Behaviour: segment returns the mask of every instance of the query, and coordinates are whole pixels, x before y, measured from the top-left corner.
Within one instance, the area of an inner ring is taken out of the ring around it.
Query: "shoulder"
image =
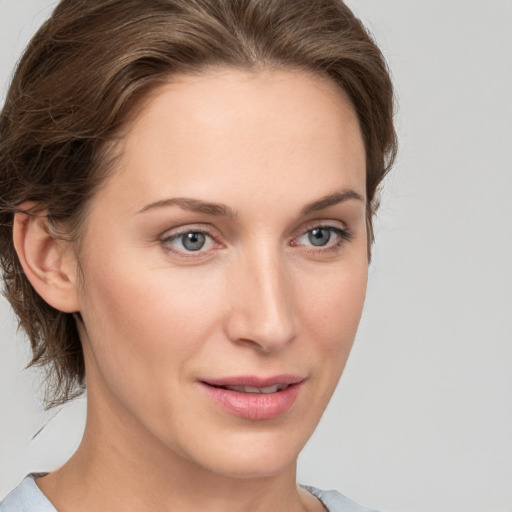
[[[302,485],[302,487],[314,495],[322,502],[329,512],[377,512],[377,511],[363,507],[346,497],[342,494],[335,490],[321,490],[311,486]]]
[[[57,512],[50,502],[39,489],[35,483],[35,478],[41,475],[31,474],[26,477],[0,504],[0,512]],[[325,506],[329,512],[378,512],[361,506],[357,504],[337,491],[333,490],[321,490],[314,487],[302,485],[302,487],[318,498]]]
[[[0,512],[56,512],[56,510],[49,501],[39,489],[35,482],[35,478],[42,475],[32,474],[26,477],[12,492],[8,494],[4,500],[0,502]]]

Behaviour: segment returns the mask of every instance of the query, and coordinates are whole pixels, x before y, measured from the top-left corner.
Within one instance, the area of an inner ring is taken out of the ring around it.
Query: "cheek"
[[[300,293],[303,297],[301,310],[299,314],[302,320],[302,326],[309,334],[310,344],[308,357],[313,360],[323,369],[319,378],[323,380],[326,389],[333,391],[346,364],[358,327],[365,299],[368,270],[363,258],[350,265],[341,263],[338,267],[324,275],[310,275],[308,279],[303,281]]]
[[[309,323],[318,331],[325,333],[325,341],[336,344],[336,339],[340,341],[355,333],[359,322],[365,298],[367,281],[367,266],[363,264],[344,267],[342,263],[339,268],[327,273],[322,277],[311,276],[304,282],[300,293],[304,297],[302,317],[308,319]]]
[[[108,263],[90,259],[85,266],[86,285],[82,298],[82,315],[86,324],[89,342],[102,373],[115,386],[119,385],[133,387],[134,382],[147,388],[170,385],[172,375],[179,378],[180,372],[186,368],[186,362],[201,350],[204,340],[209,337],[218,315],[217,306],[221,304],[215,283],[219,276],[212,275],[206,287],[201,276],[178,271],[160,266],[150,266],[139,258],[136,250],[131,258],[126,254],[116,257],[111,252]]]

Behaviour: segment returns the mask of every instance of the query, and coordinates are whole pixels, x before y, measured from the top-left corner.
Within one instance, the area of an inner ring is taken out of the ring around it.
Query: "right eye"
[[[203,231],[193,230],[187,230],[172,235],[165,238],[163,241],[167,249],[176,253],[194,253],[205,252],[213,248],[214,242],[211,236],[207,233]]]

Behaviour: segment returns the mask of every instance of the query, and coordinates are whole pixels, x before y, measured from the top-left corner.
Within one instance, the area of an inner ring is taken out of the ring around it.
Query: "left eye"
[[[203,250],[207,250],[211,248],[213,244],[212,238],[206,233],[199,231],[187,231],[168,237],[165,242],[180,251],[189,252],[197,252]]]
[[[297,238],[297,242],[302,245],[310,245],[316,247],[334,246],[343,239],[347,239],[349,236],[347,232],[339,228],[323,226],[319,226],[309,230],[301,236]]]

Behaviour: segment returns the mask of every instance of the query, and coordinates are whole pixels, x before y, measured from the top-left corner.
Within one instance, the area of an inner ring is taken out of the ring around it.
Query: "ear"
[[[78,267],[74,251],[71,243],[57,238],[53,235],[49,225],[46,211],[39,211],[35,213],[24,213],[37,205],[32,202],[27,202],[20,205],[20,211],[14,214],[13,239],[15,249],[26,276],[35,290],[49,305],[63,312],[70,313],[79,311],[77,272]]]

